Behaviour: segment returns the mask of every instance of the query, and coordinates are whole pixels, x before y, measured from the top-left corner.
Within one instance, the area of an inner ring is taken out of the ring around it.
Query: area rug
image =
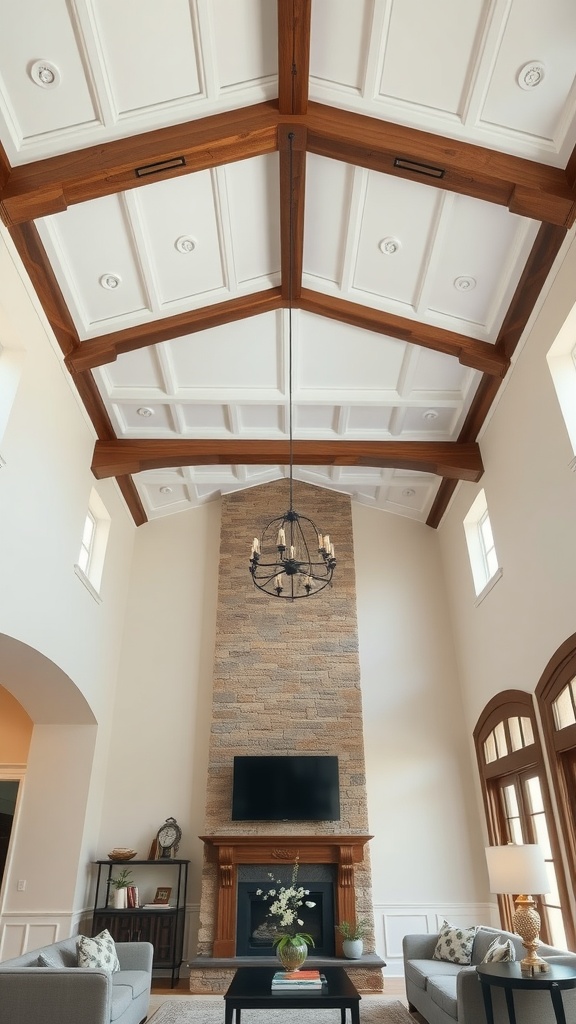
[[[148,1024],[224,1024],[224,1001],[222,996],[194,996],[166,1000],[148,1019]],[[340,1024],[340,1009],[299,1010],[242,1010],[241,1015],[242,1024],[288,1024],[331,1024]],[[360,1024],[414,1024],[414,1019],[399,1000],[383,996],[366,996],[360,1000]]]

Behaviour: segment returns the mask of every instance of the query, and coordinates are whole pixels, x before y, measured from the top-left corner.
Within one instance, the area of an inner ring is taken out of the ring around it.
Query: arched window
[[[576,634],[572,634],[561,646],[549,662],[536,688],[536,696],[541,715],[545,742],[550,764],[552,781],[557,804],[560,827],[565,840],[566,854],[573,890],[576,883]]]
[[[559,849],[557,832],[551,806],[531,694],[522,691],[505,691],[491,700],[482,713],[474,731],[474,737],[488,827],[490,845],[503,845],[507,843],[539,843],[544,849],[551,890],[539,899],[542,940],[562,948],[574,948],[574,931],[571,910]],[[502,925],[510,930],[512,925],[513,901],[510,896],[498,896]]]

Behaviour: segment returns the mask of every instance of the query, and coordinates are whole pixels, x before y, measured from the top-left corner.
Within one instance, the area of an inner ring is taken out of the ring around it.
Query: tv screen
[[[340,820],[338,756],[289,756],[234,756],[233,776],[232,820],[283,821]]]

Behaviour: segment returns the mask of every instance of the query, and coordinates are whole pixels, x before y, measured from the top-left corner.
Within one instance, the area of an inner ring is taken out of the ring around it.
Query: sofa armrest
[[[475,1024],[486,1019],[481,985],[475,966],[463,967],[457,977],[457,1002],[458,1024]]]
[[[403,936],[403,954],[404,960],[421,959],[432,959],[433,955],[438,939],[437,934],[411,934]]]
[[[121,970],[140,970],[148,972],[151,976],[152,971],[153,949],[153,945],[148,942],[116,942],[115,946]]]
[[[46,1024],[77,1024],[81,1020],[83,1024],[109,1024],[111,1008],[111,976],[109,972],[93,969],[71,968],[45,968],[35,967],[11,968],[0,968],[0,1024],[31,1024],[34,1020]]]

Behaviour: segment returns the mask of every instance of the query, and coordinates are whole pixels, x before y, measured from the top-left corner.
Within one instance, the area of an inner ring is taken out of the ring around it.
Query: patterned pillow
[[[482,962],[484,963],[495,962],[507,962],[516,960],[516,951],[513,942],[509,939],[501,942],[503,935],[494,939],[488,948]]]
[[[109,932],[105,929],[98,935],[92,938],[84,936],[79,936],[77,942],[78,966],[86,968],[97,968],[115,972],[120,970],[120,966],[116,952],[115,943]]]
[[[459,928],[444,920],[440,930],[437,943],[433,955],[434,959],[446,961],[461,965],[470,965],[474,939],[477,931],[477,925],[467,929]]]

